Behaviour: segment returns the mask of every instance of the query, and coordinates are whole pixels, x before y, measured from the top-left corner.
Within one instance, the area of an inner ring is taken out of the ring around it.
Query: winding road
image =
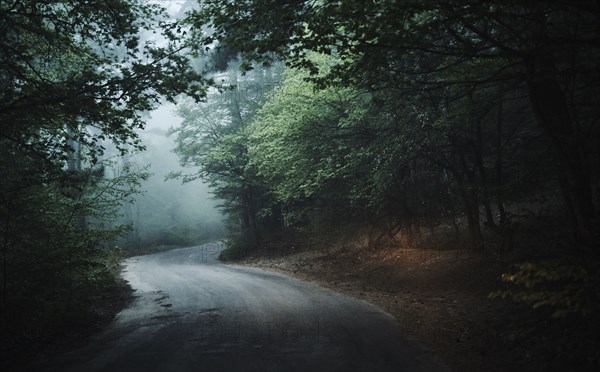
[[[223,247],[219,242],[196,247],[179,249],[151,255],[135,257],[127,260],[123,275],[135,290],[136,300],[119,314],[111,326],[85,347],[63,355],[45,366],[37,366],[39,370],[56,371],[331,371],[448,371],[446,367],[436,362],[433,355],[406,338],[401,327],[393,317],[367,302],[351,298],[287,276],[258,269],[221,264],[217,258]]]

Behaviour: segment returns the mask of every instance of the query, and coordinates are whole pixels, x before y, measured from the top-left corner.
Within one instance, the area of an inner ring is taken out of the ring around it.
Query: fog
[[[217,208],[219,202],[213,198],[207,185],[200,180],[184,183],[179,180],[165,180],[169,173],[184,170],[180,167],[177,156],[171,151],[175,146],[173,138],[168,136],[169,128],[180,126],[181,120],[175,112],[176,105],[164,101],[157,109],[146,114],[146,128],[138,133],[146,151],[126,156],[122,163],[132,163],[136,171],[142,172],[146,169],[150,175],[141,185],[142,194],[135,197],[135,202],[123,206],[121,223],[131,224],[133,230],[119,243],[127,252],[145,251],[158,248],[188,246],[222,238],[226,234],[222,218]],[[195,1],[182,1],[159,2],[167,11],[171,18],[181,18],[187,10],[197,5]],[[151,31],[141,33],[142,40],[153,40],[158,46],[167,42],[160,35]]]
[[[122,243],[125,249],[134,251],[164,246],[187,246],[222,237],[224,233],[224,229],[221,217],[216,207],[218,201],[211,197],[209,187],[200,180],[183,184],[178,180],[164,180],[170,172],[181,170],[176,155],[171,152],[175,145],[173,139],[168,136],[168,128],[181,124],[181,120],[174,112],[176,106],[170,103],[164,103],[157,109],[148,113],[147,126],[139,135],[147,150],[130,156],[125,160],[134,163],[134,167],[141,171],[146,165],[150,174],[149,178],[141,183],[143,194],[136,197],[135,203],[125,205],[123,209],[124,222],[133,224],[133,231],[127,235]]]
[[[146,128],[138,133],[146,151],[126,155],[121,161],[120,166],[127,164],[133,165],[135,171],[143,172],[148,171],[151,176],[141,184],[142,194],[137,196],[134,203],[125,203],[122,209],[122,216],[118,223],[131,225],[133,229],[117,244],[129,252],[140,253],[145,251],[164,248],[189,246],[224,238],[227,234],[223,216],[217,207],[224,202],[214,198],[212,192],[207,184],[197,179],[187,183],[182,183],[182,178],[165,180],[170,173],[193,174],[196,170],[189,168],[185,169],[181,167],[177,155],[172,152],[175,147],[175,135],[168,137],[169,129],[179,127],[183,120],[176,114],[176,104],[164,102],[155,110],[145,114]],[[215,89],[210,89],[207,109],[212,120],[228,127],[234,120],[230,115],[231,109],[242,105],[246,111],[243,116],[251,115],[263,94],[273,87],[273,71],[258,70],[241,77],[239,70],[239,63],[236,56],[229,56],[226,51],[222,56],[217,48],[210,52],[191,61],[193,67],[204,75],[211,76],[218,81],[247,86],[243,89],[237,89],[238,93],[221,98]],[[186,12],[198,6],[198,2],[191,0],[171,1],[159,2],[165,9],[172,20],[184,17]],[[146,30],[140,34],[141,42],[149,41],[159,46],[166,46],[168,40],[152,30]],[[281,66],[275,64],[280,74]],[[180,102],[184,103],[185,97],[180,97]]]

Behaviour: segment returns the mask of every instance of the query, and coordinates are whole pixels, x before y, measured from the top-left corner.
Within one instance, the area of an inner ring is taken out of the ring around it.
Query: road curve
[[[136,291],[136,300],[119,314],[111,326],[87,346],[63,355],[46,364],[34,366],[36,370],[58,371],[337,371],[448,371],[431,354],[405,338],[401,327],[393,317],[367,302],[351,298],[287,276],[258,269],[221,264],[217,258],[223,247],[219,242],[128,259],[123,275]]]

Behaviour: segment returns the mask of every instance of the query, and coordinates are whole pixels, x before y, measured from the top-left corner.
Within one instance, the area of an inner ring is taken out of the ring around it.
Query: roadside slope
[[[368,301],[382,307],[397,319],[404,333],[427,345],[451,367],[458,371],[491,371],[552,369],[552,359],[548,357],[548,343],[544,334],[540,333],[546,326],[535,313],[524,307],[505,301],[488,299],[488,293],[504,287],[498,278],[509,268],[510,262],[471,253],[467,251],[432,251],[413,249],[388,248],[376,251],[354,250],[342,250],[334,252],[302,251],[291,254],[270,251],[240,260],[239,264],[285,273],[301,279],[314,282],[341,293]]]

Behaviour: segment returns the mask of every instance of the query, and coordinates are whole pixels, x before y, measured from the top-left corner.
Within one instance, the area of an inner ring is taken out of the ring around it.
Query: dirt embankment
[[[555,344],[547,339],[561,326],[551,325],[538,313],[505,300],[494,300],[487,298],[490,292],[504,288],[504,284],[499,280],[502,273],[510,269],[511,259],[485,256],[468,251],[455,250],[451,251],[396,248],[368,251],[364,249],[349,249],[332,252],[309,250],[295,252],[271,250],[258,251],[236,263],[282,272],[376,304],[395,316],[407,334],[426,345],[439,355],[455,371],[512,371],[557,370]]]

